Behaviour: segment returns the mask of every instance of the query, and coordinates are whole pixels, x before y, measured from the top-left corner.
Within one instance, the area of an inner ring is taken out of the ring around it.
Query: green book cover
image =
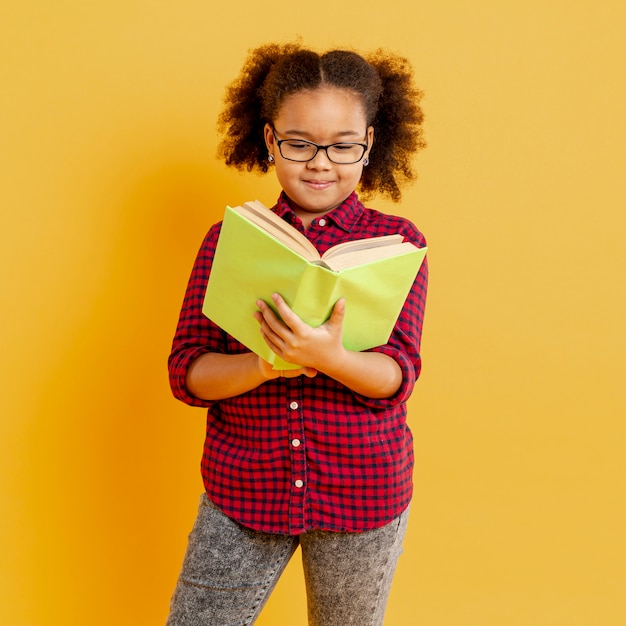
[[[407,243],[398,248],[399,253],[385,252],[391,256],[334,271],[324,266],[319,259],[309,260],[280,241],[261,226],[231,207],[227,207],[224,218],[203,305],[203,313],[241,343],[280,370],[295,369],[300,365],[285,362],[273,353],[263,339],[253,314],[257,310],[256,301],[262,299],[273,307],[271,296],[274,292],[280,293],[292,310],[304,321],[314,327],[321,325],[329,318],[335,303],[342,297],[347,301],[343,329],[343,343],[347,349],[359,351],[383,345],[387,342],[427,250]],[[271,219],[280,220],[280,227],[295,232],[298,238],[303,236],[273,213]],[[358,251],[352,254],[357,258],[367,256],[367,251]],[[258,203],[267,213],[272,212]]]

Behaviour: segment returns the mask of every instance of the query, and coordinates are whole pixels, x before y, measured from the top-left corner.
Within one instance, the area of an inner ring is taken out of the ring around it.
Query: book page
[[[408,241],[395,244],[372,247],[358,248],[330,258],[331,259],[324,258],[322,262],[327,268],[335,272],[350,268],[368,264],[377,261],[403,255],[418,250],[415,245]]]
[[[322,259],[325,260],[335,257],[337,255],[348,253],[355,250],[365,249],[398,244],[403,241],[403,236],[399,234],[388,235],[350,241],[335,245],[322,255]]]
[[[310,261],[319,261],[320,256],[313,244],[301,233],[273,212],[259,201],[258,200],[251,202],[247,202],[242,206],[235,207],[233,209],[270,234],[279,241]]]

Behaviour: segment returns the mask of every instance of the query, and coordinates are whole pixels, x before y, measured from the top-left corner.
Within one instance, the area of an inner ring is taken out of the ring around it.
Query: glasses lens
[[[317,149],[315,145],[305,141],[289,140],[287,141],[281,141],[279,146],[282,156],[286,159],[297,161],[310,161],[314,156]]]
[[[347,164],[354,163],[360,160],[364,154],[365,148],[363,145],[352,143],[337,143],[339,144],[334,144],[328,147],[327,152],[331,161],[341,164]]]

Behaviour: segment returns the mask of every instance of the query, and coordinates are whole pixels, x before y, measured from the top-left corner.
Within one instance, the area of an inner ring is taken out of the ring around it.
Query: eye
[[[332,148],[338,151],[345,151],[354,150],[356,146],[356,144],[350,143],[345,143],[343,144],[333,144]]]
[[[289,147],[290,148],[297,150],[305,150],[310,148],[311,144],[305,141],[291,140],[286,142],[286,143]]]

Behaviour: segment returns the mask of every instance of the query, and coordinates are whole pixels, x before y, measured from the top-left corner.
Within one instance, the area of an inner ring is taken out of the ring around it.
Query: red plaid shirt
[[[219,401],[205,401],[191,395],[185,387],[186,372],[191,362],[205,352],[240,353],[248,350],[204,316],[200,310],[221,225],[212,226],[202,245],[191,274],[169,360],[170,383],[175,397],[190,405],[208,408],[206,434],[201,469],[207,496],[230,517],[253,530],[296,535],[311,529],[358,532],[380,527],[399,515],[409,504],[412,493],[413,444],[406,420],[406,403],[421,369],[420,342],[427,286],[427,266],[424,262],[387,345],[373,349],[393,357],[403,370],[403,383],[393,398],[375,399],[361,396],[325,375],[273,379],[246,393]],[[421,248],[427,242],[410,221],[365,208],[354,193],[340,207],[313,221],[306,233],[283,193],[273,210],[305,234],[322,253],[333,245],[349,240],[398,233]]]

